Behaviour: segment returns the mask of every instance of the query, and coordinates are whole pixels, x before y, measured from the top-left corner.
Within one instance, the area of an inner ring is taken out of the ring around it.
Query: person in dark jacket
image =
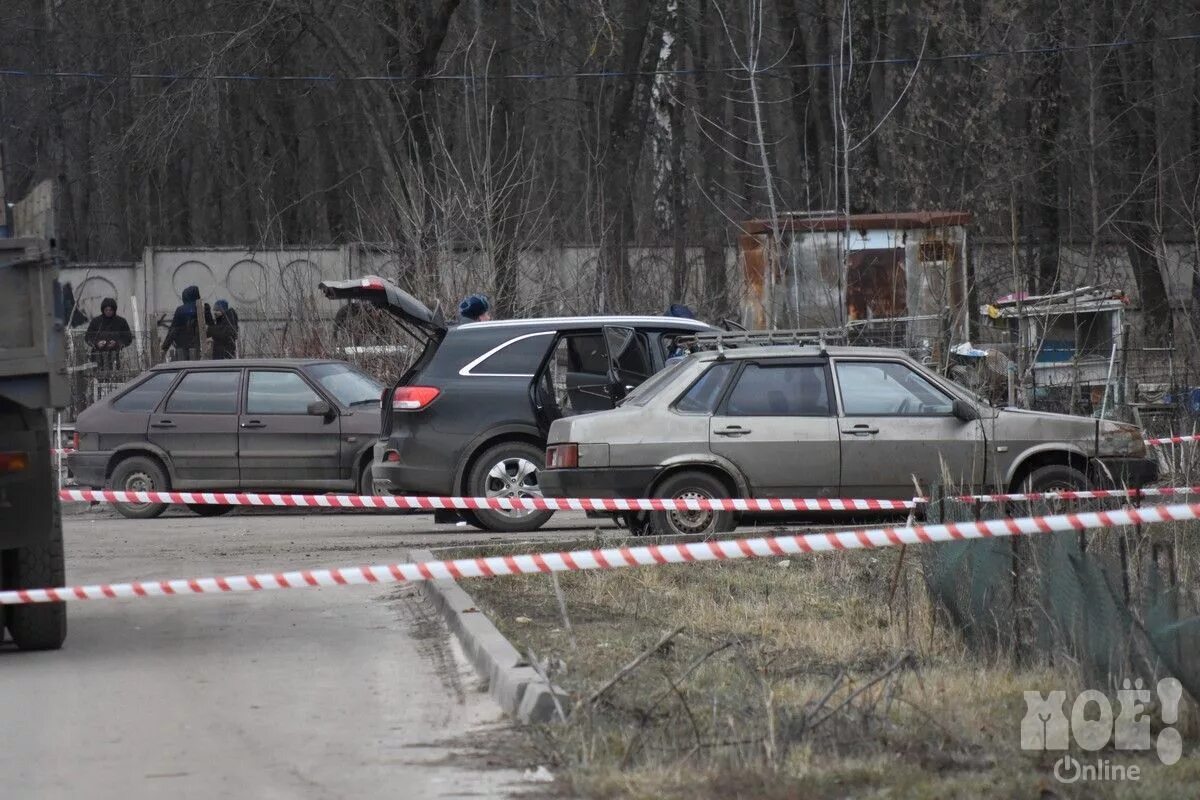
[[[476,294],[464,298],[459,305],[459,316],[457,324],[462,324],[487,321],[491,319],[490,310],[490,304],[486,295]]]
[[[181,294],[182,304],[176,308],[172,321],[162,344],[162,350],[164,354],[173,346],[172,361],[200,359],[202,357],[198,316],[199,310],[200,293],[198,287],[193,285],[185,288]],[[203,310],[207,324],[211,313],[206,303]]]
[[[206,334],[212,340],[211,359],[231,359],[236,357],[236,342],[238,335],[238,318],[235,310],[230,308],[226,300],[220,299],[214,303],[212,312],[213,322],[207,329]]]
[[[126,320],[117,314],[117,304],[115,298],[104,298],[101,304],[101,314],[91,319],[84,337],[86,342],[91,348],[91,360],[102,370],[118,370],[121,364],[120,351],[132,343],[132,333]]]

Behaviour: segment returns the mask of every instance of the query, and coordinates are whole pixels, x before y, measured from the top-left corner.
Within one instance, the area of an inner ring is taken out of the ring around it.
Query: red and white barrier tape
[[[988,494],[967,495],[957,496],[952,498],[961,502],[992,503],[1049,500],[1073,500],[1173,496],[1200,494],[1200,486],[1195,487],[1154,487],[1139,489],[1113,490],[1089,490],[1030,493]],[[923,503],[928,502],[927,498],[919,498],[917,502]]]
[[[59,499],[70,502],[155,503],[301,508],[409,509],[416,510],[471,509],[578,511],[708,511],[798,512],[811,511],[901,511],[928,502],[927,498],[895,500],[842,498],[838,499],[701,499],[635,498],[619,499],[591,498],[491,498],[349,495],[314,495],[255,493],[175,492],[130,492],[107,490],[63,489]],[[1109,499],[1200,494],[1199,487],[1155,487],[1136,490],[1098,490],[962,495],[952,498],[962,502],[989,503],[1059,500]]]
[[[443,509],[481,509],[555,511],[704,511],[708,510],[774,512],[807,511],[871,511],[908,510],[916,504],[910,500],[843,499],[702,499],[513,498],[438,497],[385,495],[316,495],[253,493],[187,492],[130,492],[107,490],[63,489],[59,499],[70,502],[153,503],[218,505],[239,505],[264,507],[356,508],[436,510]]]
[[[1151,447],[1169,444],[1176,444],[1200,441],[1200,435],[1184,435],[1180,436],[1174,436],[1159,438],[1146,439],[1145,443]]]
[[[1200,503],[1108,511],[895,528],[881,528],[771,537],[488,557],[254,574],[248,575],[0,591],[0,605],[195,594],[252,592],[274,589],[396,583],[406,581],[487,577],[567,571],[579,571],[790,555],[1067,531],[1075,531],[1200,518]]]

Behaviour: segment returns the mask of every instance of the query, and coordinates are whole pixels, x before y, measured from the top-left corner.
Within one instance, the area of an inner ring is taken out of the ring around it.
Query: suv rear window
[[[235,413],[238,408],[238,392],[241,375],[240,369],[235,371],[211,371],[193,372],[186,374],[168,400],[165,411],[172,413]]]
[[[179,373],[175,371],[156,373],[113,401],[112,406],[115,410],[123,412],[151,412],[158,406],[164,394]]]
[[[508,341],[479,361],[473,363],[463,370],[464,374],[480,376],[507,376],[530,377],[534,376],[551,342],[554,332],[548,331],[521,336]]]

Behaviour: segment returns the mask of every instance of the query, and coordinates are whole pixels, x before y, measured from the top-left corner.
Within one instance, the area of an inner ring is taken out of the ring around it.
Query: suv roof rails
[[[848,331],[844,328],[815,328],[813,329],[790,329],[723,331],[701,332],[680,338],[680,344],[699,350],[714,350],[722,351],[726,348],[786,345],[800,345],[817,346],[823,350],[829,344],[846,344],[849,338]]]

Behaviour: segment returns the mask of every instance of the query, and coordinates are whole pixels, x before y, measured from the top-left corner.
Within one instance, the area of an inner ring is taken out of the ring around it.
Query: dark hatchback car
[[[420,356],[385,394],[372,474],[376,493],[502,497],[541,497],[538,475],[543,466],[546,436],[554,419],[610,408],[625,394],[664,366],[677,339],[716,329],[696,320],[669,317],[591,316],[477,322],[450,327],[422,303],[386,280],[372,276],[320,284],[328,297],[368,302],[388,312],[404,330],[425,344]],[[470,513],[466,519],[482,528],[499,531],[534,530],[551,517],[549,512],[489,510]]]
[[[81,485],[129,491],[164,491],[169,490],[371,492],[369,462],[378,430],[378,411],[383,385],[348,363],[328,360],[238,359],[215,361],[173,362],[156,366],[80,414],[76,422],[77,450],[68,456],[70,469]],[[161,514],[166,504],[116,504],[126,517],[147,518]],[[190,505],[197,514],[215,516],[231,510],[232,506]]]

